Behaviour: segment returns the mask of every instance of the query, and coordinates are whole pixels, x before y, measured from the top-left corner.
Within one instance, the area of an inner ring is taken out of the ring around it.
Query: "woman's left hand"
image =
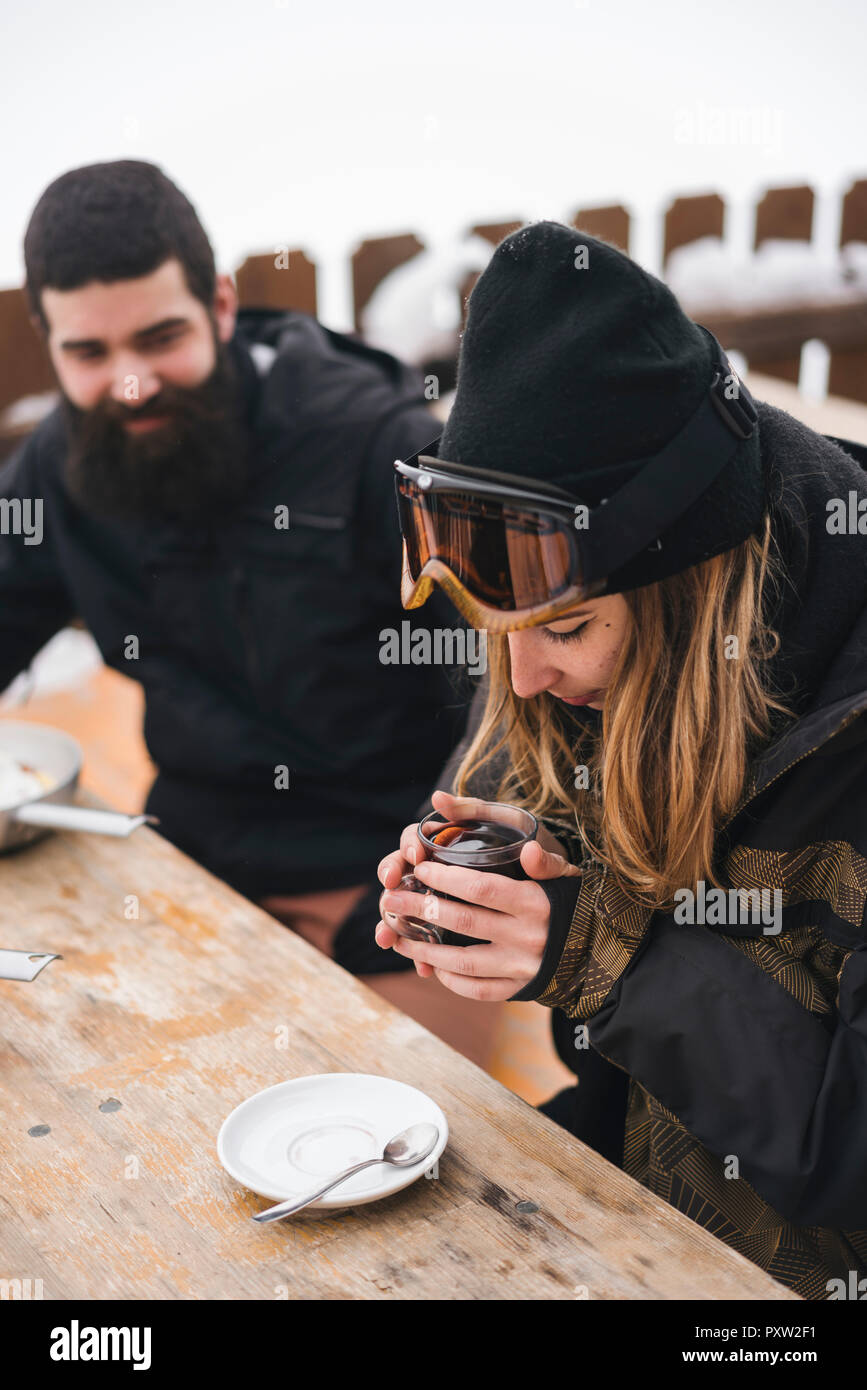
[[[457,994],[483,1001],[494,1002],[508,999],[539,974],[547,942],[550,916],[549,899],[535,881],[518,881],[503,875],[424,860],[412,868],[415,876],[428,887],[461,901],[447,901],[437,896],[425,897],[424,919],[430,923],[490,943],[464,947],[431,944],[404,939],[388,926],[388,913],[404,916],[419,916],[419,894],[406,891],[388,890],[381,895],[380,906],[384,919],[376,928],[376,942],[414,960],[419,975],[435,974],[442,984]],[[520,864],[531,880],[543,880],[582,873],[561,856],[547,851],[533,840],[522,849]]]

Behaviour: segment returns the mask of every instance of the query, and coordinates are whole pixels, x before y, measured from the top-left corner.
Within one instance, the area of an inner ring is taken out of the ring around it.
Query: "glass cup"
[[[436,812],[420,822],[417,833],[427,859],[437,863],[468,867],[484,872],[499,873],[520,881],[527,878],[519,863],[521,851],[525,844],[536,837],[538,822],[531,813],[518,807],[496,802],[479,802],[480,816],[452,821]],[[418,916],[397,916],[396,921],[387,923],[397,934],[410,939],[436,944],[464,946],[487,943],[436,925],[426,914],[426,905],[437,897],[449,901],[461,901],[452,896],[433,890],[410,873],[401,878],[397,891],[416,892],[425,899]]]

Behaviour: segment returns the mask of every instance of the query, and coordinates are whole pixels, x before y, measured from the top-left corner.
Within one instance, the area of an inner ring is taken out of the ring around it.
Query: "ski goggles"
[[[661,549],[660,536],[708,489],[732,457],[740,442],[751,436],[758,418],[751,395],[737,376],[715,337],[703,328],[716,347],[717,358],[706,396],[678,434],[656,455],[636,462],[636,474],[610,497],[593,506],[556,486],[487,469],[471,468],[437,458],[438,439],[407,460],[395,462],[395,485],[403,545],[402,605],[409,610],[423,605],[438,584],[471,626],[499,633],[549,623],[607,591],[610,577],[643,549]]]

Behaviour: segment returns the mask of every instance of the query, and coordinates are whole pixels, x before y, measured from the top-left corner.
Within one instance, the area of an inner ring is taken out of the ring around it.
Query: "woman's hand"
[[[418,974],[426,978],[433,974],[454,993],[485,1001],[506,1000],[534,978],[541,966],[547,941],[550,912],[549,899],[537,883],[517,881],[500,874],[429,862],[412,824],[403,831],[400,850],[384,858],[377,873],[385,889],[379,904],[385,920],[377,924],[376,942],[414,960]],[[407,940],[388,927],[388,914],[419,915],[418,894],[395,891],[402,876],[410,871],[427,886],[461,900],[453,902],[432,896],[425,903],[425,920],[487,943],[468,947],[437,945]],[[520,865],[531,879],[540,880],[581,873],[558,853],[557,842],[540,827],[539,838],[526,844],[521,851]],[[435,809],[451,819],[470,819],[484,814],[481,802],[437,791],[432,799]]]

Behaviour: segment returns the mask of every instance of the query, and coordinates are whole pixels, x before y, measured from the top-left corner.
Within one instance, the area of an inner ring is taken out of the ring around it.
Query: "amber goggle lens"
[[[576,552],[570,541],[569,521],[543,512],[522,510],[497,499],[447,491],[423,492],[414,481],[402,476],[398,482],[399,511],[411,579],[416,582],[430,558],[443,562],[476,599],[494,608],[511,611],[534,607],[555,599],[579,582]]]

